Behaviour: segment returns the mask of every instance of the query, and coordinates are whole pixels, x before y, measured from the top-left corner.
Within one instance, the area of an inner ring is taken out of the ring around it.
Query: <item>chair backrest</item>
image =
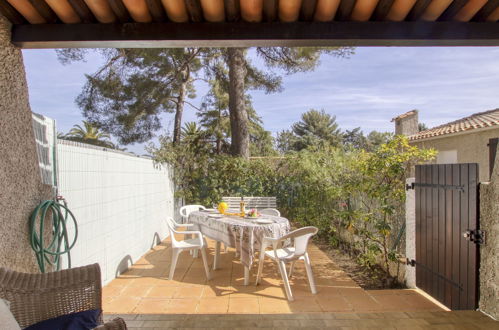
[[[243,197],[246,204],[246,209],[256,208],[254,209],[274,208],[274,210],[277,206],[277,201],[276,197]],[[241,197],[222,197],[222,200],[227,203],[230,209],[239,209],[241,200]]]
[[[204,206],[200,205],[185,205],[180,208],[180,214],[184,219],[188,218],[189,214],[192,212],[193,212],[206,209]]]
[[[178,241],[175,237],[176,225],[175,221],[171,217],[167,217],[166,220],[170,237],[172,245],[175,246],[177,245]]]
[[[258,211],[260,212],[258,213],[262,214],[274,216],[276,216],[280,217],[280,213],[277,209],[273,208],[266,208]]]
[[[308,244],[310,238],[318,232],[318,228],[311,226],[307,226],[293,231],[286,235],[280,238],[280,242],[289,239],[294,239],[294,249],[295,247],[294,256],[299,257],[303,255],[307,252],[307,248]]]

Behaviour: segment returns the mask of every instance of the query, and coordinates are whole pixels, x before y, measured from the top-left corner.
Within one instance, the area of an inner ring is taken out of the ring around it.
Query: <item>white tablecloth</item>
[[[240,255],[240,260],[246,267],[251,268],[256,250],[260,248],[263,237],[269,237],[278,238],[287,234],[290,230],[290,226],[289,222],[286,218],[267,215],[263,215],[258,219],[269,219],[274,222],[270,224],[258,224],[252,219],[243,218],[236,216],[225,216],[221,218],[209,217],[215,213],[210,213],[203,211],[189,213],[188,222],[196,225],[197,229],[204,235],[210,238],[221,242],[230,247],[236,248]]]

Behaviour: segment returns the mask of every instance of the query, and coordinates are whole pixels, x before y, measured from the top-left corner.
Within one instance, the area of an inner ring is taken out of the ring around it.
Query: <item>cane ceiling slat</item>
[[[285,45],[289,46],[382,45],[412,45],[416,46],[449,45],[499,45],[499,25],[493,24],[499,20],[499,0],[0,0],[0,13],[14,24],[12,38],[14,44],[27,48],[72,47],[147,47],[214,46]]]
[[[249,22],[261,22],[265,16],[266,21],[296,22],[313,20],[322,22],[333,21],[377,21],[384,20],[388,21],[417,20],[433,21],[440,20],[470,21],[476,16],[476,21],[496,21],[498,1],[492,0],[287,0],[283,1],[271,0],[1,0],[0,11],[8,18],[13,16],[11,12],[7,14],[6,2],[31,24],[59,23],[77,23],[91,21],[84,11],[91,12],[100,23],[111,23],[117,20],[124,21],[130,16],[133,22],[146,23],[153,21],[194,22],[225,22],[242,20]],[[486,18],[482,9],[486,9]]]

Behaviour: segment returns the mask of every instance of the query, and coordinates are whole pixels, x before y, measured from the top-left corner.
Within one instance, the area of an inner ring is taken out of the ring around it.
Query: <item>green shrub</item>
[[[356,255],[361,264],[371,267],[380,263],[389,277],[389,263],[397,258],[404,226],[405,178],[409,170],[415,163],[430,160],[436,153],[431,150],[423,150],[410,146],[406,137],[398,136],[372,152],[358,151],[346,151],[339,148],[327,147],[297,152],[282,158],[263,158],[248,160],[232,156],[211,154],[203,145],[173,147],[166,142],[155,153],[156,159],[173,165],[177,196],[189,203],[211,205],[220,202],[223,196],[277,196],[279,208],[283,215],[297,225],[318,227],[319,235],[335,246],[342,246]]]

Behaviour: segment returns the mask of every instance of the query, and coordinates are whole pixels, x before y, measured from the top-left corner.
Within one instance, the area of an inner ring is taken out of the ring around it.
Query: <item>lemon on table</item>
[[[228,204],[224,202],[220,202],[218,206],[218,210],[221,214],[225,214],[225,213],[228,209]]]

